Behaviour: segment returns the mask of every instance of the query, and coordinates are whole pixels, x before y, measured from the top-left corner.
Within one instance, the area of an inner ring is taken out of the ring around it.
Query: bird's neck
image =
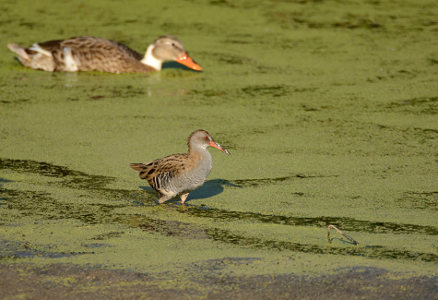
[[[196,145],[196,146],[189,145],[188,154],[189,152],[189,157],[194,160],[211,160],[211,156],[209,152],[206,147]]]
[[[152,51],[155,46],[152,44],[153,45],[149,45],[146,52],[144,57],[141,61],[141,63],[142,63],[153,68],[157,70],[161,70],[162,68],[162,61],[158,59],[153,55]]]
[[[204,173],[208,175],[212,167],[212,157],[207,148],[202,147],[198,146],[199,147],[189,147],[189,158],[192,162],[193,168],[193,170],[196,170],[204,174]],[[202,170],[204,171],[199,171]]]

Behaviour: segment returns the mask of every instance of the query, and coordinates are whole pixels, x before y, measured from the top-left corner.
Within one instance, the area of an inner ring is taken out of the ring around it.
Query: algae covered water
[[[2,274],[21,274],[64,287],[80,286],[73,295],[83,295],[92,288],[79,279],[88,269],[98,281],[110,277],[116,290],[128,287],[133,296],[140,285],[162,297],[183,291],[192,297],[225,296],[237,289],[246,297],[263,285],[265,295],[285,297],[306,288],[310,275],[315,293],[325,289],[323,282],[352,284],[356,289],[345,288],[345,295],[386,295],[381,286],[391,287],[387,295],[413,295],[424,299],[437,289],[438,251],[438,39],[438,10],[435,1],[333,1],[201,1],[131,1],[129,6],[121,2],[2,1],[0,60],[0,186],[0,253]],[[149,74],[53,73],[27,69],[20,65],[6,46],[10,41],[27,46],[39,41],[83,35],[92,35],[120,41],[141,52],[157,37],[164,34],[178,35],[191,55],[205,70],[200,74],[167,62],[163,71]],[[130,162],[146,162],[169,154],[185,152],[187,135],[200,128],[210,131],[214,139],[233,153],[232,157],[210,148],[215,165],[205,185],[190,194],[185,207],[176,201],[156,206],[156,195],[129,167]],[[356,247],[337,234],[327,241],[327,225],[333,224],[359,242]],[[355,280],[374,287],[365,292]]]

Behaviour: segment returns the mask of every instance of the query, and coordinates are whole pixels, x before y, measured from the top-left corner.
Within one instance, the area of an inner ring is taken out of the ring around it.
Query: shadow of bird
[[[234,184],[227,180],[223,179],[213,179],[205,182],[202,186],[195,190],[190,193],[186,201],[196,200],[200,199],[204,199],[212,197],[222,193],[224,190],[224,186],[228,186],[242,188],[242,186]],[[151,187],[147,186],[141,186],[139,187],[149,193],[155,191]]]

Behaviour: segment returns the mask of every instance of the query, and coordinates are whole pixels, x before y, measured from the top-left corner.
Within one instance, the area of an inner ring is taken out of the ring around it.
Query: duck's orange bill
[[[186,66],[194,70],[198,71],[202,71],[202,67],[193,61],[191,57],[186,53],[185,53],[179,57],[176,61],[181,64]]]

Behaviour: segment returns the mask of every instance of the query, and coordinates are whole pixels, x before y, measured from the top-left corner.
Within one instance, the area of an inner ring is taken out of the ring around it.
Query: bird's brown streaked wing
[[[161,189],[166,187],[170,180],[175,176],[186,169],[187,154],[175,154],[162,158],[163,159],[158,159],[146,164],[138,163],[134,163],[130,164],[130,167],[139,172],[140,178],[147,180],[150,185],[157,191]]]
[[[108,40],[101,38],[85,36],[79,36],[62,41],[62,47],[70,47],[76,51],[81,52],[89,52],[104,53],[108,56],[121,55],[133,58],[136,60],[140,60],[144,57],[140,53],[123,44],[114,41]]]
[[[42,48],[50,52],[59,50],[61,47],[61,43],[62,45],[63,40],[51,40],[49,41],[36,43]]]

